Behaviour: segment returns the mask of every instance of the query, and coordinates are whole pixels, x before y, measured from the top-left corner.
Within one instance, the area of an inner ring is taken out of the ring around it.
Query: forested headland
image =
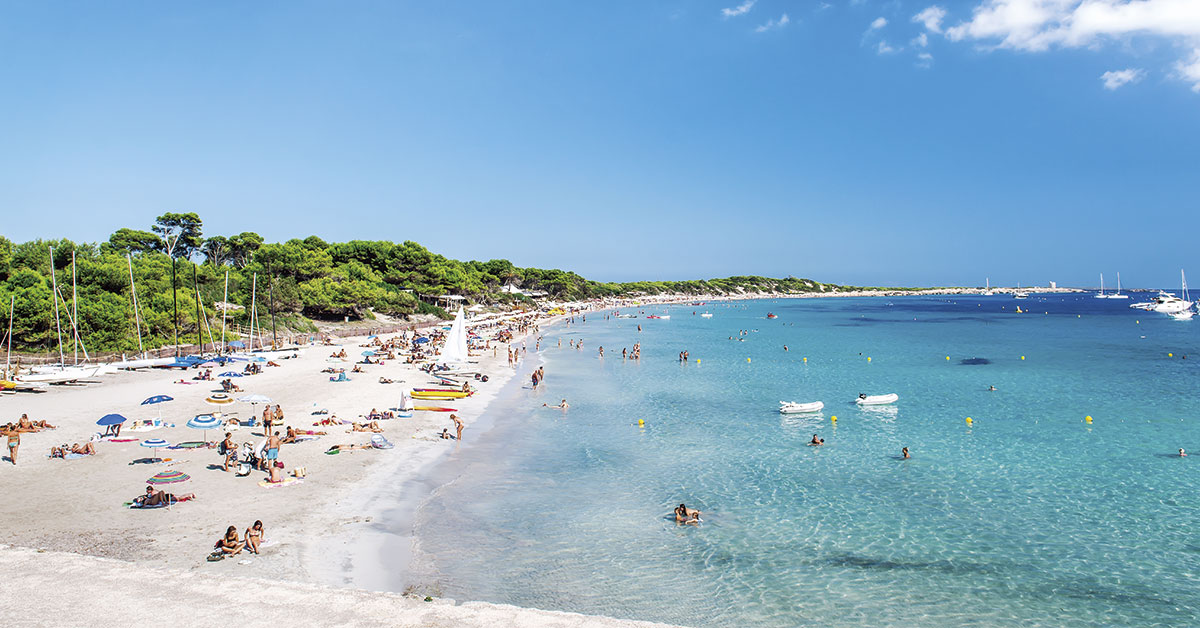
[[[422,313],[447,316],[436,304],[438,296],[458,295],[473,303],[535,305],[526,295],[502,290],[506,285],[560,300],[664,294],[735,294],[747,292],[792,293],[826,291],[837,287],[797,278],[734,277],[707,280],[610,283],[592,281],[570,271],[518,267],[504,259],[462,262],[431,252],[416,242],[360,241],[330,243],[316,236],[270,244],[255,232],[205,236],[201,219],[196,213],[166,213],[146,229],[120,228],[102,242],[78,243],[63,239],[15,243],[0,235],[0,310],[12,303],[12,349],[45,352],[57,347],[59,327],[68,343],[76,310],[80,339],[90,351],[137,352],[140,323],[142,347],[151,348],[195,340],[205,321],[219,325],[218,303],[234,304],[224,311],[230,325],[247,325],[252,296],[260,322],[274,314],[277,325],[295,331],[314,330],[314,320],[371,319],[377,313],[400,318]],[[136,289],[138,321],[134,316],[133,285]]]

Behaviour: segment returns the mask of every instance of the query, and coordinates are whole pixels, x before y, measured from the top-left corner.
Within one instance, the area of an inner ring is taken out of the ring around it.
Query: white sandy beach
[[[215,381],[184,385],[197,371],[144,371],[105,376],[96,383],[53,387],[46,393],[5,395],[1,400],[5,422],[25,413],[58,428],[22,436],[16,467],[4,462],[0,474],[7,505],[0,519],[12,546],[116,559],[105,564],[115,579],[123,570],[132,579],[149,567],[215,577],[250,578],[379,590],[406,568],[410,540],[374,532],[376,521],[400,500],[415,508],[422,496],[417,488],[404,495],[405,486],[419,487],[423,469],[445,455],[469,455],[469,448],[437,437],[444,427],[454,432],[448,413],[416,411],[414,418],[382,421],[385,436],[397,447],[324,454],[333,444],[369,444],[371,433],[348,433],[349,426],[312,426],[326,416],[361,421],[364,414],[397,406],[402,391],[438,383],[402,360],[365,366],[366,373],[350,375],[352,382],[332,382],[324,370],[335,347],[310,346],[298,357],[264,369],[263,374],[234,379],[246,392],[266,395],[284,408],[287,426],[329,432],[318,440],[283,446],[279,458],[288,468],[306,467],[307,478],[285,486],[261,487],[262,471],[243,478],[222,470],[223,457],[214,449],[159,450],[166,463],[133,463],[153,454],[136,442],[97,442],[97,455],[70,460],[47,458],[50,446],[84,442],[99,429],[94,422],[105,413],[120,413],[132,420],[161,417],[176,425],[147,431],[122,430],[121,438],[163,438],[172,443],[201,440],[201,433],[184,425],[191,416],[220,410],[246,420],[263,407],[240,403],[216,408],[203,400],[220,387]],[[492,343],[494,350],[478,352],[466,369],[488,374],[489,382],[472,381],[478,392],[467,399],[428,404],[454,407],[465,424],[464,443],[472,439],[472,425],[516,371],[507,365],[507,343]],[[238,525],[239,535],[256,519],[263,520],[269,544],[258,557],[246,554],[214,563],[205,558],[228,525]],[[178,495],[194,492],[198,498],[163,509],[135,510],[122,505],[143,492],[148,477],[167,469],[189,473],[191,480],[161,488]],[[51,576],[56,568],[22,555],[20,574]],[[365,348],[366,337],[342,339],[350,361],[332,366],[349,368]],[[480,625],[493,622],[482,610],[439,625]],[[233,433],[237,443],[261,441],[263,429],[243,427]],[[163,394],[175,397],[173,402],[142,407],[141,400]],[[412,582],[407,592],[418,597],[437,592]],[[221,440],[224,430],[209,430],[208,441]],[[45,615],[16,615],[34,623]],[[380,376],[396,380],[392,385],[379,383]],[[574,621],[544,625],[584,625]],[[601,625],[627,625],[601,620]],[[217,375],[234,366],[214,369]],[[362,595],[346,593],[350,601]]]

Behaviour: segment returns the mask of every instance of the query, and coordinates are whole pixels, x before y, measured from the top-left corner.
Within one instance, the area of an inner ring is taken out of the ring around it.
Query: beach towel
[[[295,440],[298,442],[313,441],[321,439],[319,435],[299,435],[301,436],[296,436]]]
[[[68,453],[61,457],[55,456],[47,455],[48,458],[60,458],[66,460],[72,460],[87,457],[87,454]]]
[[[179,443],[168,448],[169,449],[189,449],[205,447],[207,443],[199,442],[185,442],[183,443]]]
[[[152,509],[163,508],[169,505],[165,503],[161,503],[154,505],[145,505],[139,504],[135,502],[126,502],[127,508],[132,509]]]
[[[292,477],[286,477],[282,482],[273,483],[263,480],[258,483],[262,488],[274,488],[302,483],[302,480]]]
[[[140,440],[137,438],[126,438],[122,439],[116,438],[109,438],[105,439],[102,439],[108,442],[118,443],[137,442]]]

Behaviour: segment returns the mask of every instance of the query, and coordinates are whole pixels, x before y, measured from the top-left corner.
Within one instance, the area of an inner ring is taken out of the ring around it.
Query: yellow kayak
[[[470,396],[471,393],[457,392],[414,392],[410,394],[413,399],[458,399]]]
[[[0,380],[0,390],[10,390],[16,388],[16,383],[12,381],[4,380]]]

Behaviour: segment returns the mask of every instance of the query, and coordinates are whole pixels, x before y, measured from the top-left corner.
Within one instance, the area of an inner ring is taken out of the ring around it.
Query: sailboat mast
[[[204,347],[201,324],[201,310],[200,297],[198,289],[198,281],[196,264],[193,263],[193,274],[194,290],[196,294],[197,334],[199,353],[201,356],[204,351]]]
[[[277,349],[278,347],[275,317],[273,307],[273,275],[271,275],[269,279],[269,311],[271,319],[272,331],[272,349]]]
[[[52,276],[52,299],[54,303],[56,326],[60,358],[60,368],[65,361],[63,355],[61,333],[61,326],[58,302],[58,294],[56,282],[56,277],[54,260],[53,247],[50,247],[50,261]]]
[[[74,364],[78,366],[79,337],[78,324],[76,266],[76,254],[73,249],[72,254],[72,325],[74,336]]]
[[[5,371],[6,377],[11,377],[11,355],[12,333],[13,317],[15,305],[15,295],[10,295],[10,318],[8,328],[8,344],[6,362],[6,369]]]
[[[131,253],[127,255],[129,272],[131,281],[131,292],[134,311],[135,323],[137,330],[139,346],[139,354],[144,355],[141,330],[136,291],[136,286],[132,269]]]
[[[256,287],[257,273],[254,273],[252,280],[252,305],[250,315],[250,342],[249,351],[253,352],[254,331],[254,327],[256,307]]]
[[[226,343],[225,345],[226,319],[228,308],[228,292],[229,272],[227,269],[225,280],[222,311],[221,345],[221,353],[225,351]]]

